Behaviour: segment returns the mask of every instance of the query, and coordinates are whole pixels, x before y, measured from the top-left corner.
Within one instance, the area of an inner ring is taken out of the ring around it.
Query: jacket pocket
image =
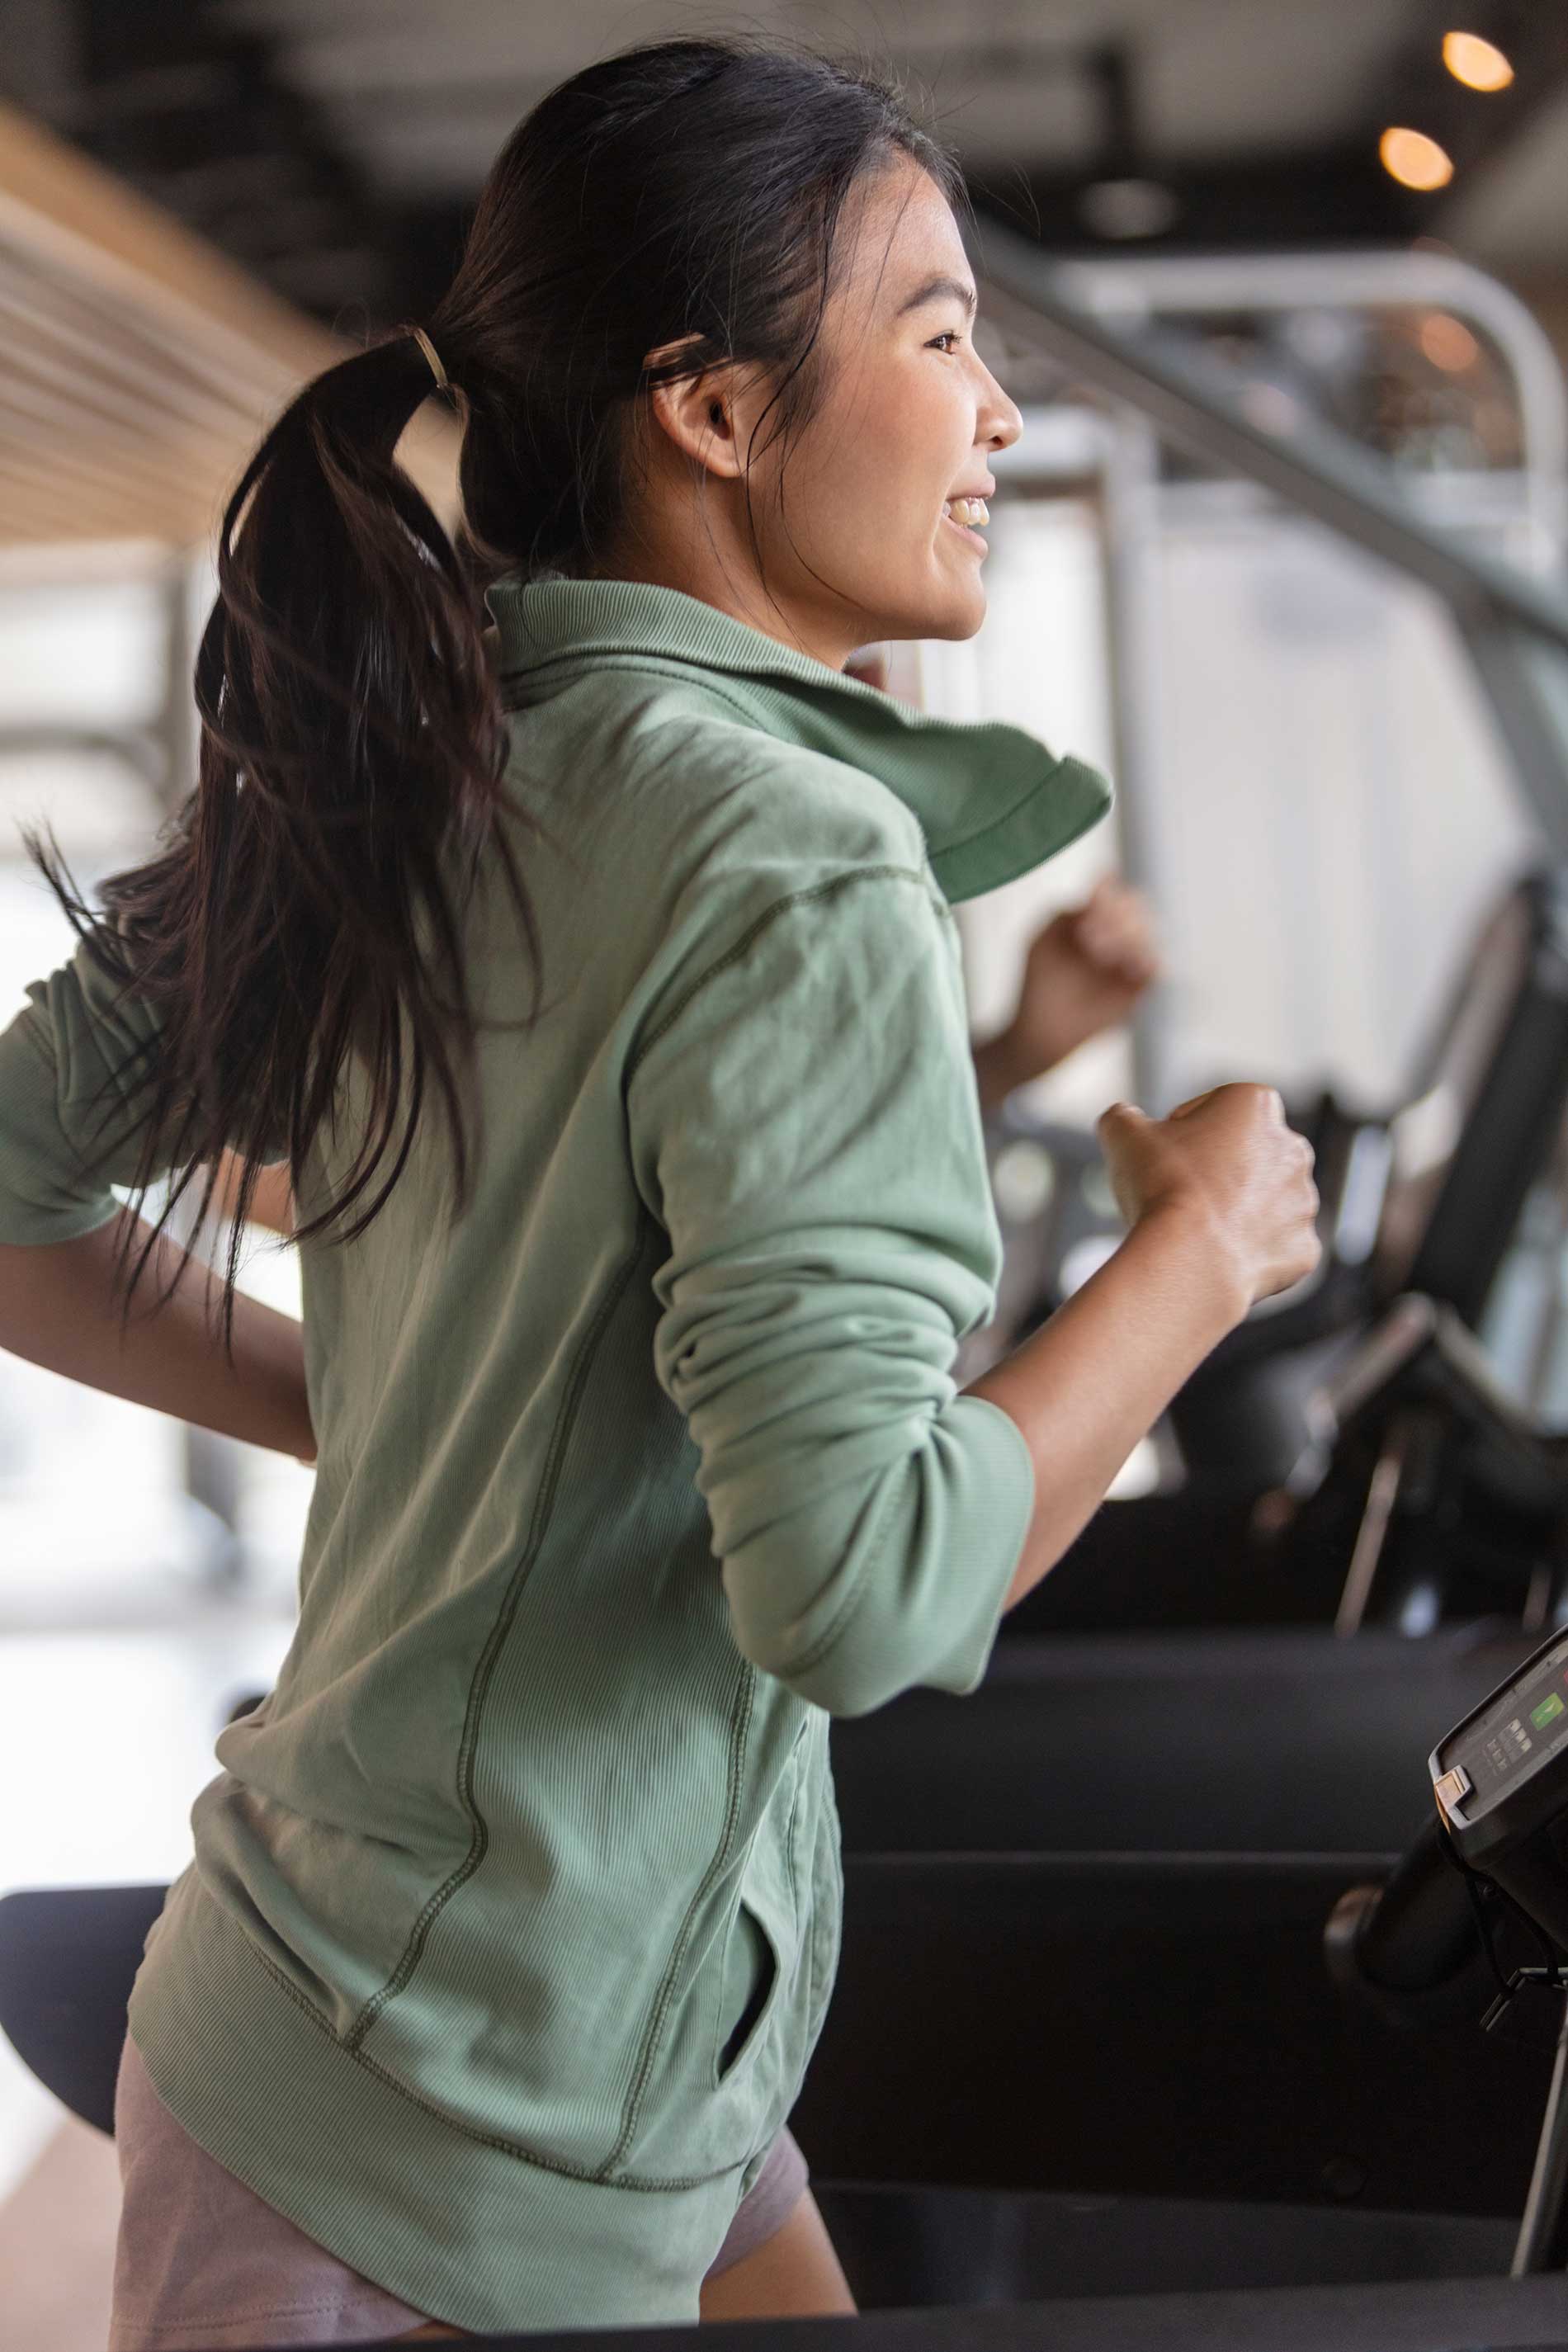
[[[763,2035],[782,1979],[784,1962],[766,1923],[742,1895],[732,1912],[724,1942],[713,2053],[710,2068],[710,2086],[719,2089],[734,2068],[742,2064]]]
[[[660,2019],[658,2041],[641,2053],[639,2115],[607,2178],[660,2179],[706,2178],[742,2165],[772,2139],[798,2095],[812,2002],[812,1951],[805,1917],[811,1899],[802,1874],[803,1822],[814,1811],[812,1741],[797,1736],[749,1838],[714,1894],[712,1908],[692,1935],[689,1959]]]
[[[709,2089],[721,2090],[749,2071],[770,2042],[783,2043],[792,2020],[778,2013],[789,2007],[784,1990],[797,1975],[801,1940],[797,1890],[797,1844],[807,1726],[803,1725],[767,1812],[759,1824],[735,1892],[718,1964],[712,2050],[708,2071]],[[775,2061],[785,2054],[774,2048]]]

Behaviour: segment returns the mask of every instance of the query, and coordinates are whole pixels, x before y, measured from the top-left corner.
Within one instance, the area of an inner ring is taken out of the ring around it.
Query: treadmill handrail
[[[1351,1360],[1314,1391],[1310,1408],[1318,1435],[1329,1440],[1410,1370],[1425,1370],[1440,1393],[1450,1401],[1460,1400],[1499,1436],[1543,1468],[1562,1475],[1568,1492],[1568,1460],[1562,1460],[1552,1433],[1507,1391],[1481,1344],[1452,1308],[1423,1294],[1408,1291],[1395,1300]]]
[[[1459,614],[1503,614],[1528,631],[1568,651],[1568,601],[1510,567],[1478,551],[1456,532],[1416,518],[1375,462],[1344,436],[1314,421],[1310,444],[1268,430],[1248,416],[1238,386],[1223,365],[1159,329],[1114,326],[1073,296],[1071,266],[1056,262],[1014,231],[987,222],[973,258],[977,275],[1027,308],[1037,326],[1042,347],[1070,365],[1091,385],[1128,404],[1185,452],[1256,481],[1438,594]]]
[[[1125,253],[1058,264],[1060,289],[1097,315],[1137,306],[1167,316],[1239,310],[1277,312],[1303,307],[1371,310],[1442,309],[1489,337],[1511,372],[1521,419],[1521,472],[1529,510],[1554,560],[1561,557],[1568,479],[1568,392],[1550,338],[1523,300],[1492,274],[1455,254],[1396,247],[1358,252]]]

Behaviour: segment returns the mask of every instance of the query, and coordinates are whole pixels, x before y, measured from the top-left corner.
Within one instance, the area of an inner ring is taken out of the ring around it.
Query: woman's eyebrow
[[[904,299],[894,315],[899,316],[940,299],[956,299],[972,314],[977,306],[978,295],[974,287],[950,276],[937,275],[928,279]]]

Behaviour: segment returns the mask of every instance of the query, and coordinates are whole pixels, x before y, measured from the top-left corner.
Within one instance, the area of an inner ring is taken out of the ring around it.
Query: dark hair
[[[218,591],[194,673],[202,729],[198,782],[152,860],[109,878],[95,916],[70,882],[57,848],[26,844],[94,954],[156,1012],[156,1034],[114,1082],[147,1090],[136,1206],[161,1166],[178,1171],[126,1292],[126,1307],[174,1202],[205,1167],[204,1219],[226,1149],[245,1160],[224,1288],[224,1337],[229,1346],[240,1231],[261,1163],[288,1152],[294,1181],[352,1049],[370,1071],[368,1132],[344,1190],[295,1235],[322,1233],[361,1196],[387,1150],[405,1088],[408,1114],[395,1163],[372,1203],[332,1238],[352,1239],[377,1214],[405,1161],[426,1086],[439,1092],[455,1149],[457,1209],[468,1196],[469,1146],[460,1093],[476,1041],[462,952],[462,907],[487,849],[498,848],[526,939],[538,1019],[539,937],[500,813],[539,831],[507,789],[508,723],[484,640],[483,586],[501,574],[590,576],[613,561],[634,482],[642,395],[728,361],[761,364],[786,453],[821,394],[817,333],[836,274],[837,226],[852,189],[905,155],[931,174],[957,210],[965,204],[960,173],[885,76],[784,44],[728,37],[664,39],[612,54],[558,86],[516,127],[488,173],[451,286],[425,324],[462,407],[462,524],[456,547],[393,453],[436,378],[414,331],[400,328],[309,382],[259,445],[225,512],[217,555]],[[748,483],[747,523],[761,562]]]

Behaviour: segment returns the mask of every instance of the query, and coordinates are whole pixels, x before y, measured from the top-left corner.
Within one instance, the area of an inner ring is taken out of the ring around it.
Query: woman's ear
[[[742,472],[734,395],[733,367],[727,364],[679,381],[654,384],[648,391],[650,415],[679,451],[707,471],[732,478]],[[645,366],[679,356],[692,338],[685,342],[658,347],[645,356]]]

